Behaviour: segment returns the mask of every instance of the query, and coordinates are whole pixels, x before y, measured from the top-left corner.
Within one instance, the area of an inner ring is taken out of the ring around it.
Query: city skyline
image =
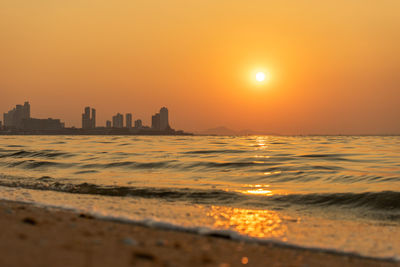
[[[137,129],[159,131],[170,131],[175,132],[175,130],[170,127],[169,120],[168,109],[165,107],[161,107],[158,113],[153,114],[150,126],[143,125],[142,120],[139,118],[134,119],[132,113],[126,113],[124,118],[124,115],[118,112],[116,115],[112,116],[112,120],[107,120],[105,125],[96,125],[96,109],[89,106],[86,106],[83,113],[81,115],[81,125],[80,129],[85,130],[93,130],[105,128],[114,128]],[[65,127],[65,123],[58,119],[54,119],[50,117],[43,119],[31,118],[31,106],[29,101],[25,101],[23,105],[17,103],[15,107],[6,112],[3,113],[3,121],[0,119],[0,130],[4,127],[5,130],[11,129],[28,130],[54,130],[66,128],[70,129],[79,128],[74,126],[70,127]]]
[[[123,114],[118,112],[109,119],[103,117],[104,124],[96,124],[96,109],[86,106],[84,109],[84,113],[81,114],[81,124],[77,126],[73,125],[69,126],[60,119],[54,119],[50,116],[43,116],[46,118],[38,119],[30,117],[31,113],[31,106],[29,101],[25,101],[24,105],[18,104],[13,108],[6,112],[3,112],[2,118],[0,120],[0,129],[8,124],[5,122],[8,115],[9,118],[11,113],[19,111],[23,113],[17,116],[21,116],[25,119],[29,117],[29,121],[25,122],[24,127],[29,127],[32,129],[49,126],[54,129],[67,128],[86,129],[107,128],[147,129],[160,130],[172,129],[169,125],[168,109],[165,107],[160,108],[160,111],[155,113],[154,115],[149,116],[149,123],[145,124],[141,118],[135,117],[130,112]],[[284,135],[284,134],[268,131],[249,129],[233,129],[222,125],[214,127],[192,131],[196,134],[205,135],[260,135],[264,134],[277,135]],[[389,133],[365,133],[359,135],[400,135],[400,133],[394,132]],[[164,122],[162,128],[160,124],[161,114],[164,114]],[[333,134],[318,133],[314,135],[337,135]],[[339,135],[349,135],[345,134],[339,133]],[[130,115],[130,119],[126,118]],[[83,127],[85,123],[87,126]],[[186,129],[183,130],[190,132]]]
[[[78,124],[74,124],[69,121],[61,119],[65,121],[65,127],[74,128],[90,129],[98,127],[107,127],[107,123],[110,122],[113,126],[112,118],[118,115],[122,115],[120,125],[127,125],[126,115],[131,116],[131,127],[126,128],[134,128],[135,123],[140,126],[144,125],[143,121],[146,121],[150,128],[155,128],[152,125],[152,115],[148,116],[143,116],[144,120],[141,118],[132,116],[132,112],[122,113],[119,112],[115,113],[108,118],[108,116],[101,116],[103,114],[100,114],[101,122],[98,123],[97,109],[93,108],[90,106],[85,106]],[[24,105],[18,104],[14,105],[10,104],[4,111],[0,110],[1,117],[0,119],[1,125],[5,125],[4,123],[7,113],[11,113],[18,109],[27,108],[27,114],[23,115],[24,118],[30,118],[31,114],[30,101],[25,101]],[[155,115],[162,113],[164,117],[163,121],[163,129],[166,129],[169,123],[168,113],[168,109],[165,107],[161,107],[159,112],[156,112]],[[38,116],[48,119],[50,119],[58,116],[48,115],[50,114],[57,114],[57,112],[51,112],[44,114]],[[33,113],[36,117],[38,112],[37,112],[37,105]],[[76,117],[73,121],[77,121]]]

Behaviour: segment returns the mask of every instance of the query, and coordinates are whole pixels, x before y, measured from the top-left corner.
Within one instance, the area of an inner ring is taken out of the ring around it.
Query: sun
[[[258,90],[261,89],[266,89],[270,84],[272,79],[272,75],[271,74],[270,69],[269,69],[265,67],[257,67],[250,70],[246,73],[246,79],[249,84],[250,85]]]
[[[265,80],[266,76],[263,72],[258,72],[256,75],[256,80],[259,82],[261,82]]]

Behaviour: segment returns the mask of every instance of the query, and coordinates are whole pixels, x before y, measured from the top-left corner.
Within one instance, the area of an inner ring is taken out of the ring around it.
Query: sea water
[[[223,235],[261,242],[270,242],[310,248],[325,249],[374,257],[399,259],[400,251],[400,136],[241,136],[237,137],[219,136],[0,136],[0,198],[71,209],[103,217],[170,228]]]

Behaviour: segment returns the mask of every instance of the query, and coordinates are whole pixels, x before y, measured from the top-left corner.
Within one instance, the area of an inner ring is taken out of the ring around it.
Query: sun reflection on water
[[[243,185],[244,189],[235,191],[243,194],[252,195],[269,196],[286,194],[289,193],[284,191],[278,190],[271,190],[269,187],[271,186],[268,184],[245,184],[247,185]]]
[[[259,188],[257,189],[253,189],[242,191],[242,193],[249,194],[259,195],[272,196],[273,194],[271,190],[261,189],[263,188]]]
[[[214,227],[222,229],[231,229],[237,231],[238,233],[260,238],[281,238],[285,236],[287,232],[287,226],[283,224],[283,220],[277,212],[269,210],[260,210],[236,208],[230,207],[212,206],[210,211],[206,214],[214,219]]]
[[[259,136],[261,137],[257,137],[256,141],[255,150],[264,150],[268,147],[267,145],[267,141],[265,137],[263,137]]]

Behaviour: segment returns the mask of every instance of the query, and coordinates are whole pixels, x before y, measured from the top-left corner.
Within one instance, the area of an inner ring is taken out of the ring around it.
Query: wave
[[[136,162],[132,161],[114,162],[103,164],[98,163],[92,164],[86,164],[79,167],[84,169],[89,168],[97,168],[101,169],[106,168],[118,168],[123,167],[121,168],[140,169],[148,169],[159,168],[168,167],[172,162],[176,162],[176,160],[173,160],[169,161],[149,162]]]
[[[390,191],[383,191],[381,192],[348,193],[336,193],[314,194],[303,194],[281,195],[273,196],[271,199],[276,202],[286,202],[307,205],[316,205],[324,207],[331,206],[356,207],[361,207],[376,210],[382,210],[387,211],[396,210],[400,211],[400,192]]]
[[[148,161],[120,161],[99,155],[86,155],[83,159],[76,157],[66,160],[61,158],[77,156],[71,153],[64,153],[54,150],[33,152],[24,150],[0,155],[0,170],[5,174],[13,175],[14,169],[38,171],[51,171],[66,170],[71,173],[71,177],[82,179],[84,174],[96,173],[101,177],[106,170],[124,171],[124,178],[132,172],[138,172],[143,173],[144,170],[165,171],[171,172],[171,176],[175,173],[183,174],[190,181],[194,172],[199,173],[199,177],[207,179],[217,176],[224,181],[247,184],[247,183],[284,184],[297,183],[309,184],[316,182],[328,185],[341,184],[356,185],[361,182],[371,184],[381,184],[385,185],[385,189],[392,190],[385,184],[396,183],[400,182],[400,176],[395,173],[356,173],[347,167],[331,163],[323,164],[319,162],[303,164],[298,164],[294,162],[286,163],[280,159],[272,158],[263,158],[258,161],[254,161],[255,158],[247,157],[240,160],[225,161],[199,160],[184,160],[180,159],[160,160],[152,159]],[[129,158],[121,152],[115,152],[119,158]],[[43,175],[51,175],[51,173],[43,173]],[[235,175],[241,173],[245,175]]]
[[[260,169],[262,166],[269,167],[280,164],[276,162],[260,162],[248,161],[226,162],[201,161],[184,163],[176,160],[144,162],[128,161],[123,161],[100,163],[83,163],[73,162],[65,163],[54,161],[47,161],[28,159],[19,161],[5,162],[0,163],[1,165],[5,165],[8,167],[16,167],[20,166],[27,169],[47,166],[52,167],[73,167],[79,169],[95,169],[97,170],[113,168],[138,169],[143,169],[176,168],[186,169],[187,170],[200,168],[206,171],[213,171],[217,169],[236,169],[252,167],[261,167],[250,171],[255,172],[269,171],[272,168],[264,169]],[[13,155],[11,156],[18,158],[23,158],[22,154]],[[88,158],[85,160],[97,160],[98,156],[93,158]],[[325,170],[330,167],[321,167],[317,169],[323,169]],[[46,158],[51,158],[51,156],[47,154]]]
[[[248,151],[242,150],[235,150],[229,149],[225,149],[223,150],[196,150],[183,152],[183,154],[217,154],[234,153],[248,153]]]
[[[198,167],[217,168],[227,168],[225,167],[234,168],[249,167],[253,166],[272,165],[272,163],[266,163],[248,162],[244,161],[242,162],[200,162],[192,164],[191,167]]]
[[[0,181],[0,186],[13,187],[38,190],[48,190],[68,193],[83,194],[124,197],[126,196],[131,197],[156,198],[170,200],[193,200],[204,201],[208,200],[215,201],[231,200],[233,201],[237,198],[238,194],[234,192],[230,192],[221,190],[198,190],[186,188],[166,188],[144,187],[112,186],[101,186],[89,183],[85,183],[75,184],[58,182],[47,176],[29,182],[21,181],[4,180]]]
[[[24,158],[28,157],[49,158],[68,157],[73,156],[72,154],[63,152],[49,151],[31,151],[22,150],[15,152],[14,150],[10,153],[8,153],[0,155],[0,158]]]
[[[11,168],[15,167],[19,167],[25,169],[31,169],[46,168],[50,167],[61,168],[67,168],[73,165],[69,164],[51,161],[41,161],[29,160],[25,160],[23,161],[13,162],[6,164],[8,168],[9,167]]]
[[[196,203],[209,204],[250,206],[254,207],[265,208],[277,207],[277,204],[283,204],[291,206],[305,206],[328,207],[351,208],[361,208],[375,211],[394,212],[400,217],[400,192],[392,191],[353,193],[290,194],[286,195],[261,196],[249,195],[234,191],[228,191],[216,189],[169,188],[155,187],[106,186],[89,183],[83,183],[77,184],[60,182],[48,176],[45,176],[34,180],[16,179],[0,179],[0,186],[24,188],[38,190],[46,190],[78,194],[84,194],[99,195],[115,197],[127,197],[154,198],[172,201],[188,201]]]
[[[300,158],[317,159],[331,161],[342,161],[353,162],[357,162],[360,160],[349,159],[351,158],[347,158],[344,156],[349,156],[351,155],[333,154],[305,154],[299,156]]]

